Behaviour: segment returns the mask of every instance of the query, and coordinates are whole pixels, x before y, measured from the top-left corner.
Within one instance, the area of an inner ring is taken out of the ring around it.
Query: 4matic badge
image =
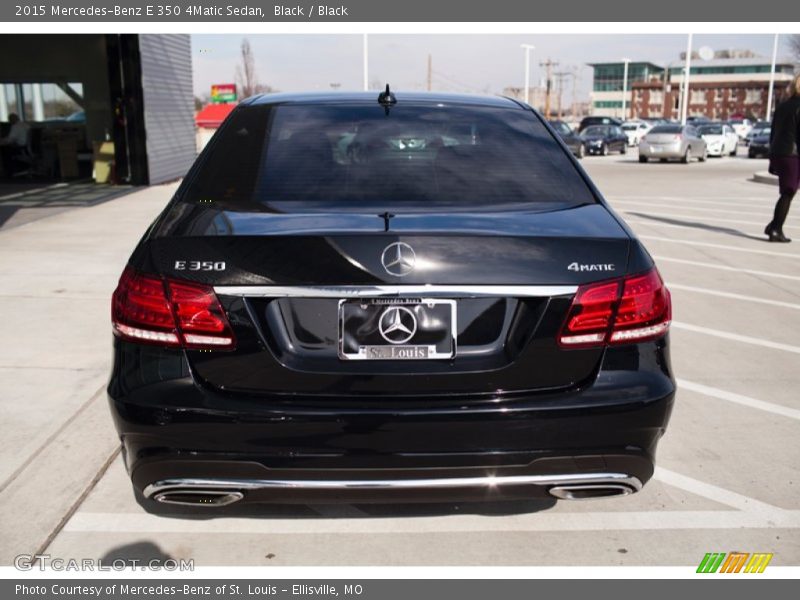
[[[601,264],[585,264],[574,262],[568,265],[567,270],[579,272],[596,271],[603,271],[607,272],[611,271],[615,271],[615,265],[613,264],[599,263]]]

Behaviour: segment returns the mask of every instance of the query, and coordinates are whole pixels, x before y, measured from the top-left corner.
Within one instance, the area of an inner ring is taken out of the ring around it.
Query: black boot
[[[793,193],[784,193],[780,195],[775,207],[773,219],[765,229],[765,233],[768,237],[770,242],[776,242],[787,243],[792,241],[784,235],[782,227],[787,217],[792,200],[795,194]]]
[[[774,242],[787,243],[792,241],[791,239],[785,236],[783,232],[773,229],[769,229],[765,231],[767,234],[770,242]]]

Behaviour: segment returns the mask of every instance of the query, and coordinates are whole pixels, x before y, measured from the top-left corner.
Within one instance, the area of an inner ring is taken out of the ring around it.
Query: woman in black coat
[[[770,173],[778,175],[780,196],[775,206],[773,220],[766,226],[765,233],[771,242],[790,242],[791,240],[784,235],[783,226],[788,214],[791,202],[800,186],[800,74],[790,84],[789,98],[777,106],[772,120],[770,138]]]

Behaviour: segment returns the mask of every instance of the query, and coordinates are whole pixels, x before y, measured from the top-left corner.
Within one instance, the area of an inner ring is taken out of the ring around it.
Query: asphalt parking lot
[[[747,160],[741,156],[690,164],[638,164],[636,154],[584,158],[583,164],[613,206],[637,232],[655,258],[673,296],[672,357],[680,388],[670,427],[660,447],[656,476],[640,494],[607,500],[446,505],[271,506],[209,518],[149,515],[135,501],[119,456],[103,389],[109,366],[108,299],[126,259],[138,237],[168,199],[175,186],[147,188],[100,205],[77,208],[0,232],[0,307],[6,319],[0,352],[1,398],[6,433],[0,440],[0,564],[11,564],[15,555],[40,551],[61,558],[193,558],[196,565],[696,565],[706,552],[772,552],[774,565],[800,565],[800,250],[800,209],[796,206],[785,232],[797,242],[784,245],[766,243],[762,230],[770,216],[778,188],[749,180],[755,171],[765,170],[765,160]]]

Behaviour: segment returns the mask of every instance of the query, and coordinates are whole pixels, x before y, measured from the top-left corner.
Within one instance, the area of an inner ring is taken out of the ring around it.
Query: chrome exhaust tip
[[[632,487],[624,484],[594,484],[568,485],[556,486],[549,489],[549,494],[554,497],[559,499],[578,500],[602,498],[628,495],[638,491]]]
[[[160,492],[152,496],[153,500],[164,504],[186,506],[202,506],[217,507],[230,505],[240,500],[245,496],[240,492],[236,491],[201,489],[171,489],[171,490]]]

